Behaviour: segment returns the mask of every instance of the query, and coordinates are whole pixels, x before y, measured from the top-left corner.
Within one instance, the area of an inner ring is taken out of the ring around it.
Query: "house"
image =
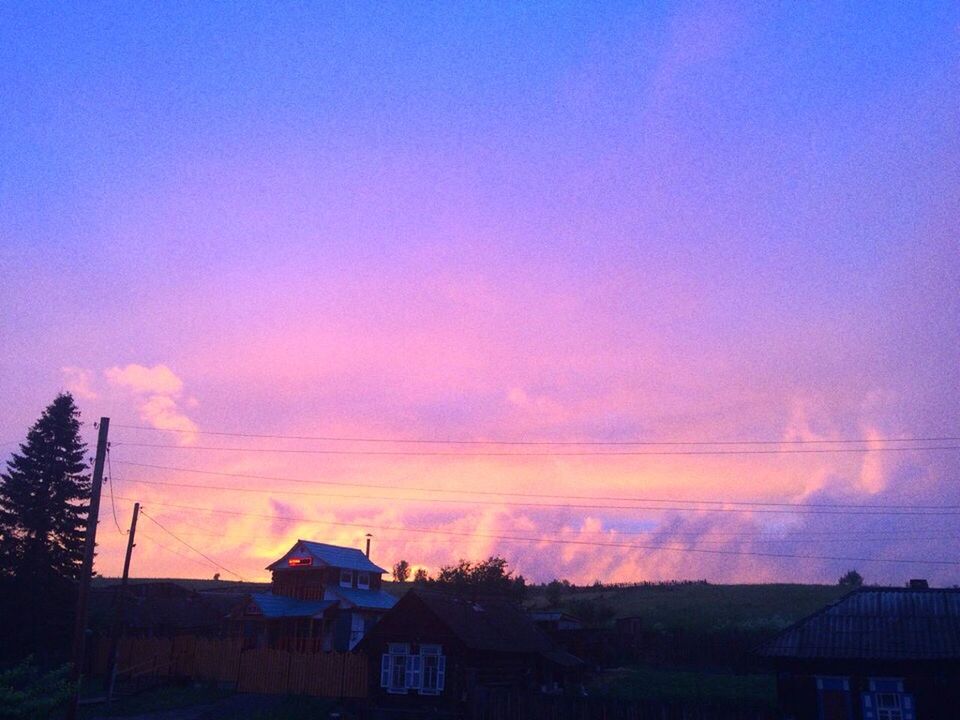
[[[234,613],[235,633],[244,636],[246,647],[267,647],[303,650],[351,650],[386,612],[396,603],[396,598],[383,590],[381,577],[385,570],[376,565],[361,550],[300,539],[287,553],[266,568],[272,572],[271,591],[250,594]]]
[[[416,589],[408,591],[368,634],[358,648],[370,657],[371,700],[380,710],[462,714],[466,707],[477,713],[485,707],[515,708],[520,693],[557,693],[577,689],[582,664],[579,659],[556,647],[522,610],[505,599],[468,599],[438,592]]]
[[[110,632],[119,610],[123,619],[123,631],[125,635],[143,637],[170,637],[179,635],[222,636],[225,632],[230,611],[245,596],[241,593],[197,591],[176,583],[166,582],[130,583],[121,594],[121,584],[113,584],[92,589],[90,597],[89,626],[94,633],[106,635]],[[122,601],[122,608],[117,606]]]
[[[762,646],[757,653],[773,665],[777,674],[778,694],[784,718],[830,720],[924,720],[957,716],[960,708],[960,589],[927,589],[924,583],[916,583],[919,587],[897,588],[862,588],[789,627]]]

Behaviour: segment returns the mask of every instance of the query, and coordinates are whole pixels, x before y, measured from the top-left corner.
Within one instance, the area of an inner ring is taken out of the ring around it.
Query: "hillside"
[[[573,614],[583,605],[590,604],[607,608],[611,618],[640,617],[644,626],[650,629],[703,631],[730,627],[753,628],[773,628],[785,626],[836,600],[849,590],[835,585],[766,584],[762,585],[716,585],[701,583],[688,584],[644,585],[621,588],[575,588],[561,594],[560,606]],[[543,588],[533,588],[528,600],[532,607],[543,608],[549,606]]]

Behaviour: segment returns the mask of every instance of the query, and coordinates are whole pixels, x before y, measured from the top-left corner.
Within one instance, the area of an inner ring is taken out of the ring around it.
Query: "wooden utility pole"
[[[107,703],[111,701],[115,684],[117,659],[120,635],[122,631],[125,611],[126,591],[133,548],[135,547],[135,536],[140,506],[140,502],[135,502],[130,526],[121,582],[119,591],[115,598],[115,602],[113,626],[111,634],[111,643],[106,677],[108,681],[107,692]]]
[[[70,678],[74,685],[73,695],[68,704],[66,716],[67,720],[76,720],[79,698],[79,684],[84,657],[87,620],[87,609],[94,557],[103,474],[108,441],[109,418],[101,416],[99,424],[99,433],[93,473],[90,501],[87,518],[85,549],[79,582],[73,640]]]

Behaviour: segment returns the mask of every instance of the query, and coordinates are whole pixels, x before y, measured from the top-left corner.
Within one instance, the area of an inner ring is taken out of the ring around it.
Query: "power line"
[[[631,530],[612,527],[599,531],[588,531],[561,525],[552,525],[549,529],[562,532],[569,531],[574,532],[578,535],[590,535],[608,537],[612,534],[639,537],[654,535],[668,535],[672,538],[686,538],[700,539],[705,535],[723,537],[748,538],[762,542],[806,542],[806,539],[775,538],[761,537],[763,531],[749,528],[735,531],[710,530],[704,531],[694,531],[672,530],[663,528],[647,530]],[[923,540],[935,541],[960,539],[960,535],[917,535],[913,533],[897,533],[892,531],[859,533],[851,532],[821,531],[802,529],[803,536],[830,539],[842,542],[858,541]],[[181,523],[199,530],[204,530],[208,528],[177,518]],[[213,535],[222,538],[222,532]]]
[[[115,442],[116,446],[203,451],[351,456],[486,457],[554,457],[693,456],[756,455],[807,454],[838,454],[884,452],[941,451],[960,450],[960,445],[948,445],[912,447],[816,448],[747,449],[725,450],[611,451],[510,452],[498,451],[475,451],[459,452],[437,451],[315,449],[225,447],[129,442]]]
[[[767,552],[682,547],[628,543],[617,543],[551,538],[535,538],[520,536],[499,535],[415,527],[402,527],[308,519],[289,516],[261,514],[165,503],[154,502],[155,505],[222,514],[297,521],[357,528],[358,529],[411,533],[436,534],[448,536],[489,539],[514,542],[549,543],[566,545],[604,547],[638,550],[671,551],[723,555],[767,557],[781,559],[804,559],[842,562],[908,564],[944,566],[960,566],[960,561],[922,559],[886,558],[872,558],[841,556],[831,556]]]
[[[380,483],[357,483],[342,481],[307,479],[255,474],[223,472],[118,460],[118,464],[147,468],[213,476],[318,485],[439,493],[477,495],[499,497],[522,497],[529,498],[626,502],[670,503],[698,505],[702,504],[729,505],[752,507],[783,507],[867,509],[936,510],[960,509],[960,505],[878,505],[847,503],[823,503],[809,504],[793,502],[736,501],[730,500],[699,499],[695,500],[667,498],[551,494],[469,489],[456,489],[416,486],[407,486],[400,488],[395,485]]]
[[[667,540],[677,542],[682,542],[684,537],[693,538],[697,544],[718,545],[729,545],[731,541],[707,537],[702,539],[692,534],[686,533],[664,533],[671,535]],[[762,544],[803,544],[810,543],[809,539],[801,538],[759,538],[755,536],[743,535],[743,539]],[[898,539],[889,537],[834,537],[818,540],[825,543],[843,543],[848,544],[852,541],[871,543],[888,542],[893,539]],[[216,532],[179,519],[182,524],[196,529],[192,532],[179,531],[183,535],[204,537],[223,538],[223,531]],[[942,535],[940,536],[910,536],[906,539],[921,540],[933,542],[942,541],[952,541],[960,539],[959,535]],[[592,536],[613,537],[617,535],[632,535],[637,534],[613,531],[607,532],[574,531],[577,536]],[[901,535],[899,539],[905,539]],[[713,533],[704,533],[709,535]]]
[[[122,535],[126,534],[121,527],[117,517],[114,493],[114,474],[112,470],[111,457],[109,445],[108,444],[106,456],[108,468],[108,486],[110,491],[111,507],[113,519],[117,529],[118,533]]]
[[[494,502],[464,498],[451,499],[445,498],[420,498],[399,496],[363,495],[306,491],[246,488],[190,483],[156,481],[137,479],[133,482],[164,487],[175,487],[268,495],[288,495],[345,499],[400,501],[404,502],[485,505],[562,509],[580,509],[626,511],[642,510],[653,511],[697,512],[758,513],[810,515],[820,514],[833,515],[936,516],[960,516],[960,510],[931,511],[927,510],[903,510],[865,509],[851,512],[847,509],[822,509],[814,507],[798,506],[791,509],[759,507],[709,507],[589,504],[579,503],[538,503],[507,501]]]
[[[246,581],[242,576],[219,563],[185,541],[171,531],[164,525],[147,513],[141,507],[140,514],[142,515],[162,529],[165,532],[189,549],[201,556],[220,569],[233,575],[242,581]]]
[[[213,566],[194,557],[176,550],[158,541],[156,538],[141,531],[140,537],[148,540],[158,547],[164,550],[205,568],[218,566]],[[215,534],[211,533],[212,537]]]
[[[399,438],[350,436],[262,434],[220,431],[207,431],[170,428],[160,428],[131,424],[115,424],[115,427],[143,431],[170,432],[183,434],[287,440],[373,443],[458,445],[555,446],[697,446],[752,445],[844,444],[908,442],[951,442],[960,441],[960,436],[917,437],[905,438],[845,438],[823,439],[687,441],[678,440],[660,441],[639,440],[615,441],[582,440],[566,441],[532,440],[497,440],[417,438]]]

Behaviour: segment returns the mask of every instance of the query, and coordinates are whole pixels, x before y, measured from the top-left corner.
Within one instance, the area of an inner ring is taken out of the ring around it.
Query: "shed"
[[[960,703],[960,590],[915,588],[861,588],[785,629],[758,649],[758,655],[771,663],[777,672],[779,699],[786,718],[817,718],[821,720],[918,720],[953,716]]]

